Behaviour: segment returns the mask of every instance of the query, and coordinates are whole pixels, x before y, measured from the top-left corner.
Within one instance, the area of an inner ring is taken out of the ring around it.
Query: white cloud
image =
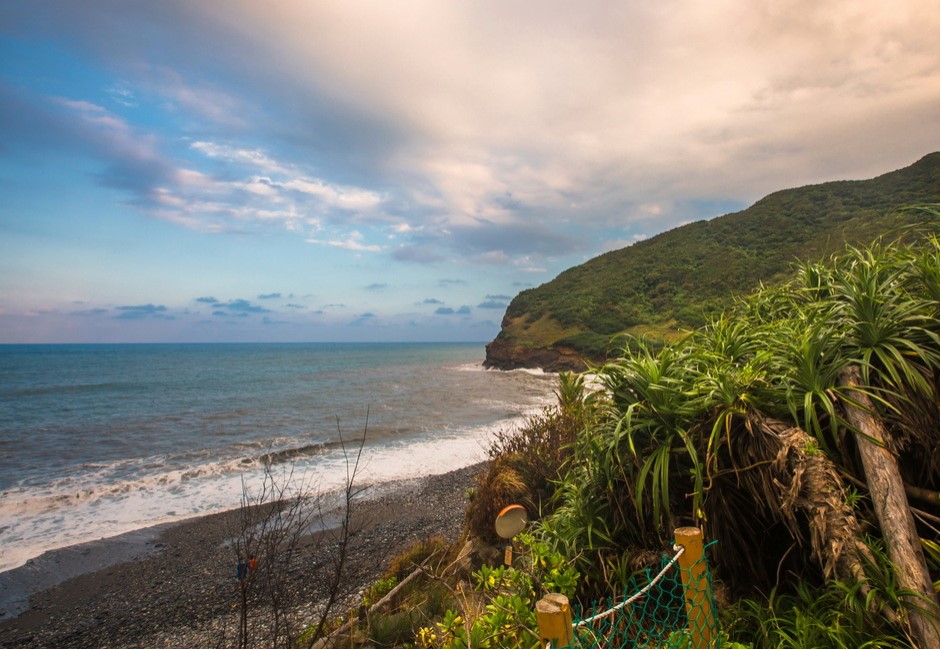
[[[106,90],[107,93],[115,103],[128,108],[135,108],[139,105],[136,97],[133,91],[121,84],[114,84]]]
[[[211,189],[217,184],[210,176],[197,170],[185,168],[177,168],[175,174],[175,178],[180,186],[198,189]]]
[[[479,215],[492,219],[509,218],[496,199],[508,190],[545,212],[575,205],[584,213],[608,211],[629,196],[644,193],[654,202],[700,195],[751,198],[786,184],[810,180],[826,169],[831,176],[857,175],[865,157],[884,159],[884,131],[894,140],[892,160],[878,165],[906,164],[925,152],[924,142],[937,141],[937,122],[930,124],[932,137],[925,137],[924,124],[907,118],[940,102],[940,50],[934,46],[940,15],[932,1],[907,0],[887,5],[874,0],[786,1],[780,3],[674,2],[659,5],[551,2],[535,11],[530,3],[443,3],[427,1],[367,5],[293,2],[275,14],[254,3],[242,2],[237,10],[266,43],[276,33],[277,45],[270,50],[297,83],[311,83],[329,96],[397,122],[411,140],[389,161],[428,180],[434,191],[418,184],[411,196],[421,204],[442,209],[458,224]],[[781,180],[781,166],[791,170]]]
[[[266,153],[259,149],[240,148],[229,145],[206,141],[196,141],[190,144],[191,148],[196,150],[211,158],[218,158],[231,163],[236,163],[257,169],[266,173],[279,174],[289,174],[290,170],[278,162],[270,158]]]
[[[324,245],[335,248],[345,250],[356,252],[382,252],[383,246],[365,244],[362,242],[364,237],[359,231],[352,231],[346,239],[334,239],[324,240],[312,238],[307,239],[308,243],[319,245]]]
[[[711,214],[708,205],[744,204],[778,188],[832,179],[868,177],[912,162],[940,142],[940,50],[935,46],[940,20],[934,0],[900,0],[889,5],[873,0],[786,0],[776,3],[674,1],[666,3],[508,3],[486,0],[470,3],[405,0],[391,4],[323,3],[282,0],[277,9],[245,0],[218,5],[172,5],[167,35],[198,40],[205,58],[128,65],[135,78],[114,85],[110,94],[133,87],[138,102],[149,92],[165,101],[197,135],[186,153],[196,161],[162,161],[176,171],[150,188],[154,212],[192,226],[218,230],[278,225],[309,238],[311,228],[327,227],[337,235],[311,241],[358,252],[382,249],[345,234],[354,227],[367,232],[370,242],[396,234],[396,260],[436,260],[456,254],[467,260],[542,269],[577,246],[512,248],[491,243],[536,222],[543,231],[580,236],[581,251],[602,236],[621,237],[627,223],[651,233]],[[64,104],[140,160],[160,161],[154,141],[134,131],[119,117],[90,102],[63,99]],[[487,224],[486,242],[456,249],[447,232],[470,233]],[[146,45],[126,42],[119,54],[147,61]]]
[[[353,210],[368,210],[376,207],[382,202],[382,197],[377,193],[356,188],[339,186],[331,186],[320,180],[305,178],[295,178],[279,183],[271,183],[277,186],[286,189],[298,191],[319,198],[327,204],[344,209]]]
[[[233,188],[241,189],[257,195],[275,199],[280,195],[276,188],[273,186],[269,178],[255,176],[246,181],[236,182],[231,183]]]
[[[91,102],[80,100],[74,100],[62,97],[58,97],[53,100],[61,105],[86,115],[107,115],[108,111],[104,108]]]
[[[415,227],[411,224],[406,222],[401,222],[393,224],[389,228],[396,234],[407,234],[424,229],[421,227]]]
[[[179,70],[143,61],[136,61],[126,67],[134,74],[138,85],[144,94],[156,95],[171,109],[201,120],[206,120],[210,125],[242,130],[250,126],[246,116],[250,112],[247,104],[219,87],[195,84],[185,78]]]
[[[306,207],[315,213],[336,209],[357,212],[367,212],[381,206],[384,197],[375,192],[355,187],[327,183],[323,180],[306,176],[297,166],[276,160],[261,149],[248,149],[207,141],[197,141],[190,144],[191,148],[211,158],[263,172],[268,175],[253,175],[244,180],[228,182],[229,188],[242,190],[266,199],[278,202],[291,202],[291,194],[300,194],[315,201]]]
[[[77,115],[79,122],[72,125],[72,135],[81,140],[85,140],[89,148],[95,150],[104,156],[134,163],[149,162],[163,164],[155,148],[155,137],[137,134],[124,119],[101,106],[84,100],[75,100],[67,98],[53,97],[52,101]]]

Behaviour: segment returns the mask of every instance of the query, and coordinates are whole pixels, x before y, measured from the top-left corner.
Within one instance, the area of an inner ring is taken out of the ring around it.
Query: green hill
[[[784,278],[794,260],[820,260],[850,244],[862,244],[928,216],[925,212],[903,210],[911,205],[940,204],[940,152],[934,152],[905,168],[868,180],[831,182],[774,192],[743,211],[685,225],[623,249],[610,252],[563,272],[550,282],[517,294],[506,311],[498,337],[487,346],[487,367],[542,367],[546,369],[584,369],[583,359],[604,360],[612,338],[619,333],[650,334],[665,340],[698,325],[730,303],[733,297]]]

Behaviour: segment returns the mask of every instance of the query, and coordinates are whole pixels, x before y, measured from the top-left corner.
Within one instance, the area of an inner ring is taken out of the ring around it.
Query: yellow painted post
[[[714,620],[710,607],[711,603],[711,595],[703,554],[703,532],[694,526],[675,529],[675,544],[686,548],[678,561],[684,590],[691,649],[705,649],[712,646],[715,637]]]
[[[568,598],[564,594],[554,593],[549,593],[536,603],[536,610],[540,643],[551,642],[553,647],[566,647],[573,642],[572,616]]]

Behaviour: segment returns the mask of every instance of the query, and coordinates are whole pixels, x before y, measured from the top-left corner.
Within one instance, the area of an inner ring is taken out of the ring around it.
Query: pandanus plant
[[[544,520],[545,535],[576,560],[584,579],[583,597],[606,593],[647,552],[666,547],[675,526],[699,524],[715,540],[720,577],[739,591],[768,591],[792,574],[811,581],[837,580],[864,599],[873,620],[905,623],[919,607],[937,611],[935,595],[927,591],[902,600],[889,595],[882,584],[893,581],[872,549],[873,539],[882,538],[891,552],[890,530],[869,497],[884,486],[870,480],[863,465],[863,449],[888,449],[881,462],[891,464],[908,493],[925,501],[904,514],[918,516],[916,531],[929,549],[936,544],[940,497],[940,242],[936,225],[895,242],[850,249],[826,263],[801,264],[790,282],[759,291],[700,330],[656,352],[638,339],[626,342],[623,357],[596,369],[604,397],[594,399],[591,431],[578,437],[556,494],[555,512]],[[860,413],[880,427],[877,435],[859,423]]]

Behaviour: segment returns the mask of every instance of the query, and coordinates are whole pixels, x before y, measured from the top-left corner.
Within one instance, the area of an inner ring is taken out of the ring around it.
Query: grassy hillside
[[[908,205],[940,203],[940,152],[928,154],[912,166],[865,181],[839,181],[774,192],[743,211],[677,228],[629,247],[608,253],[566,271],[548,283],[522,292],[508,306],[501,332],[488,351],[488,362],[499,367],[499,350],[573,350],[586,357],[602,359],[612,337],[619,333],[649,333],[667,339],[681,330],[697,326],[729,304],[733,295],[751,292],[762,283],[772,283],[786,276],[794,260],[819,260],[844,248],[846,243],[862,244],[911,222],[927,218],[926,213],[898,211]]]

